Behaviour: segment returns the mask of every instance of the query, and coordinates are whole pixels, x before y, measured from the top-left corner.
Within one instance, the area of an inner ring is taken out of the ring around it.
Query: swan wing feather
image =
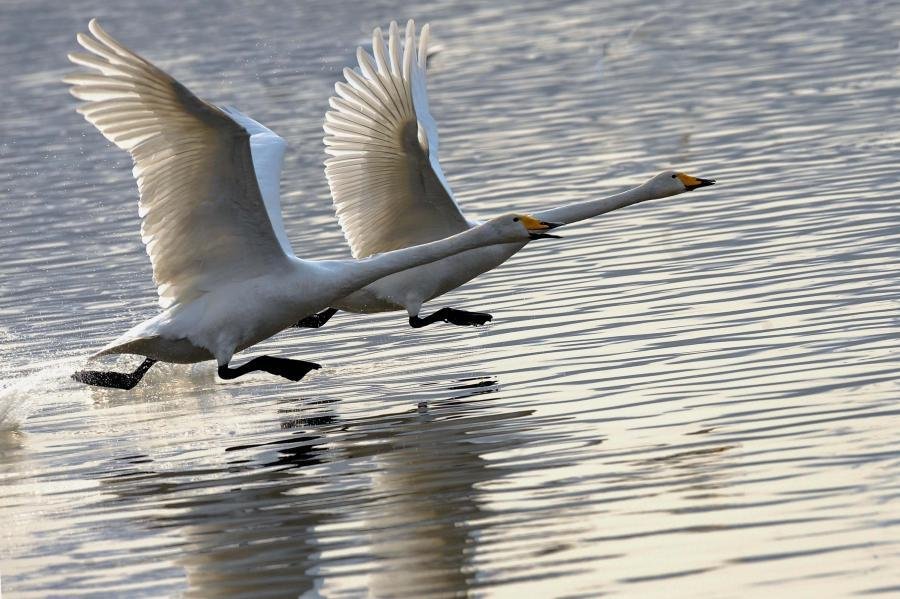
[[[280,198],[280,180],[287,143],[282,137],[232,106],[219,107],[245,129],[250,135],[249,140],[254,171],[264,204],[275,234],[285,254],[294,255],[284,227]]]
[[[152,265],[161,307],[189,302],[229,280],[255,276],[287,258],[268,216],[255,174],[248,130],[223,110],[200,99],[179,82],[114,39],[92,19],[88,34],[78,34],[77,41],[88,53],[70,53],[69,60],[90,70],[65,77],[73,96],[84,101],[77,110],[109,140],[132,156],[140,197],[141,235]]]
[[[401,51],[401,36],[397,23],[391,23],[386,46],[381,29],[373,31],[372,56],[361,48],[357,50],[358,70],[344,69],[345,82],[337,83],[324,124],[327,159],[325,169],[337,216],[354,257],[358,258],[443,238],[463,231],[471,226],[454,200],[439,163],[437,126],[429,111],[425,75],[428,26],[423,27],[417,48],[414,23],[411,19],[407,25]]]

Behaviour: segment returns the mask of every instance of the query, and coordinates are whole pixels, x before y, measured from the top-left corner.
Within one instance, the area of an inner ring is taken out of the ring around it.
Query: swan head
[[[650,186],[652,194],[656,197],[662,198],[682,193],[703,187],[710,186],[715,183],[715,179],[706,179],[695,177],[679,171],[665,171],[651,178],[646,184]]]
[[[511,213],[496,218],[491,221],[494,229],[502,239],[510,241],[523,241],[544,238],[559,238],[559,236],[549,234],[548,231],[562,225],[559,223],[542,221],[531,215],[520,213]]]

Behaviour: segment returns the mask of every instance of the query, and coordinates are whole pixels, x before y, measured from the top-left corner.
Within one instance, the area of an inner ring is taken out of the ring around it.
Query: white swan
[[[277,181],[285,142],[277,135],[233,109],[224,110],[201,100],[174,79],[112,38],[92,19],[89,35],[79,34],[76,39],[90,54],[70,53],[70,61],[93,70],[65,77],[73,96],[85,101],[77,110],[108,139],[131,154],[140,193],[141,234],[151,261],[163,312],[129,330],[94,355],[129,353],[147,357],[134,373],[81,371],[72,376],[83,383],[128,389],[134,386],[155,361],[187,363],[216,359],[220,377],[229,379],[257,369],[298,381],[317,364],[262,355],[235,369],[228,366],[234,353],[263,340],[364,285],[388,274],[488,244],[526,240],[553,226],[526,215],[508,215],[450,239],[381,254],[365,260],[307,261],[294,257],[282,228],[280,214],[268,214],[262,194],[277,197]],[[254,173],[264,174],[260,185]],[[251,139],[258,152],[251,155]]]
[[[373,58],[360,47],[357,51],[359,70],[344,69],[346,83],[338,82],[325,120],[326,170],[336,212],[354,257],[358,258],[433,240],[464,231],[478,224],[465,216],[455,202],[438,161],[438,138],[436,125],[428,109],[425,68],[429,26],[423,26],[417,52],[413,20],[408,22],[401,52],[401,36],[395,22],[390,25],[387,48],[380,29],[373,30]],[[502,264],[526,245],[528,240],[518,243],[480,248],[386,277],[335,302],[330,309],[300,322],[298,326],[318,327],[339,310],[361,313],[406,309],[413,328],[440,321],[463,325],[480,325],[491,319],[491,315],[444,308],[425,318],[418,317],[422,304]],[[574,204],[535,214],[536,218],[569,224],[640,202],[675,195],[715,182],[668,170],[629,191],[606,198]]]

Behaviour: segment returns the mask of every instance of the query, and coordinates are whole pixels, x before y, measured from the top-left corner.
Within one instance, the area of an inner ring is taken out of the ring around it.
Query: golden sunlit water
[[[900,176],[900,9],[895,2],[531,2],[505,7],[497,3],[289,2],[172,4],[158,0],[56,3],[9,0],[0,5],[0,57],[5,81],[0,140],[0,585],[8,596],[352,597],[357,596],[635,597],[888,596],[900,594]],[[541,209],[621,191],[668,167],[719,180],[716,187],[641,205],[560,230],[564,240],[534,242],[504,266],[431,304],[493,313],[488,327],[409,329],[404,314],[338,315],[321,330],[289,330],[250,351],[317,361],[325,366],[297,384],[258,374],[229,382],[217,381],[212,365],[156,365],[132,393],[84,387],[67,378],[93,350],[158,309],[148,261],[141,244],[130,160],[83,121],[60,78],[71,70],[65,56],[94,15],[114,35],[212,102],[233,104],[288,139],[282,191],[286,225],[297,254],[311,259],[348,256],[322,173],[321,124],[333,86],[373,27],[412,17],[431,24],[436,53],[429,62],[431,107],[441,132],[442,165],[464,210],[473,217]]]

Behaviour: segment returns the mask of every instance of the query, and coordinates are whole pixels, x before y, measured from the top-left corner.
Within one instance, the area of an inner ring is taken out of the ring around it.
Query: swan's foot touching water
[[[292,381],[300,381],[309,371],[321,368],[319,364],[311,362],[268,356],[259,356],[236,368],[230,368],[226,365],[220,366],[217,374],[223,379],[233,379],[256,370],[262,371],[286,378]],[[88,385],[128,390],[134,388],[144,375],[158,360],[146,358],[136,370],[131,373],[121,373],[109,371],[91,371],[85,370],[76,372],[71,376],[74,380]]]
[[[321,368],[319,364],[306,361],[275,357],[264,355],[252,359],[246,363],[235,368],[231,368],[226,364],[218,367],[218,376],[223,379],[233,379],[256,370],[262,371],[286,378],[292,381],[300,381],[309,371]]]
[[[321,312],[304,318],[297,322],[293,327],[300,328],[320,328],[338,312],[338,310],[333,308],[327,308]]]
[[[444,322],[455,325],[462,326],[481,326],[492,320],[492,315],[487,313],[471,312],[445,307],[424,318],[412,315],[409,319],[410,326],[414,328],[420,328],[438,322]]]
[[[90,385],[104,387],[128,390],[132,389],[141,380],[144,375],[157,361],[151,358],[146,358],[136,370],[131,373],[122,373],[107,371],[91,371],[85,370],[74,373],[72,377],[75,381]]]

